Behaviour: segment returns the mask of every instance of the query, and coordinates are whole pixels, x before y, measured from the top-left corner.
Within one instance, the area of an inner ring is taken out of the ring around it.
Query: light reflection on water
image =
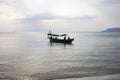
[[[36,80],[38,79],[43,80],[61,78],[80,77],[101,75],[112,74],[116,74],[120,73],[120,67],[119,69],[120,63],[120,34],[116,33],[70,33],[70,35],[75,37],[75,41],[71,44],[66,44],[52,43],[51,45],[47,39],[46,33],[32,32],[33,33],[27,32],[29,33],[1,33],[0,36],[0,79],[4,79],[3,80],[7,79],[11,80],[26,79],[31,79]]]

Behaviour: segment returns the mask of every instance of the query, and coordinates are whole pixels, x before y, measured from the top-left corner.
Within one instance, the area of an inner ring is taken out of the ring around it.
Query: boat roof
[[[54,34],[49,34],[47,35],[56,36],[67,36],[67,34],[60,34],[62,35]]]
[[[62,34],[59,36],[67,36],[67,34]]]

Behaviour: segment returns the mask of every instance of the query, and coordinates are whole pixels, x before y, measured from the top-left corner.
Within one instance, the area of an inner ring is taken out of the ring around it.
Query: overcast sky
[[[92,31],[100,31],[110,27],[120,27],[120,0],[0,0],[0,32],[3,31],[8,32],[31,31],[48,31],[50,28],[52,31],[67,32],[78,32],[83,31],[81,32]]]

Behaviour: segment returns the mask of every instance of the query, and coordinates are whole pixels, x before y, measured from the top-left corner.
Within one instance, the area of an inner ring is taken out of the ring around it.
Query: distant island
[[[120,32],[120,28],[108,28],[105,30],[101,32]]]

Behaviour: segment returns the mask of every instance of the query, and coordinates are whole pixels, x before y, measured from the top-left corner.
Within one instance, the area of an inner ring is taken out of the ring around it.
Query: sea
[[[70,44],[54,43],[50,43],[47,37],[47,33],[45,32],[1,32],[0,35],[0,80],[120,80],[120,33],[112,32],[100,32],[78,33],[66,33],[72,38],[73,36],[75,40]]]

